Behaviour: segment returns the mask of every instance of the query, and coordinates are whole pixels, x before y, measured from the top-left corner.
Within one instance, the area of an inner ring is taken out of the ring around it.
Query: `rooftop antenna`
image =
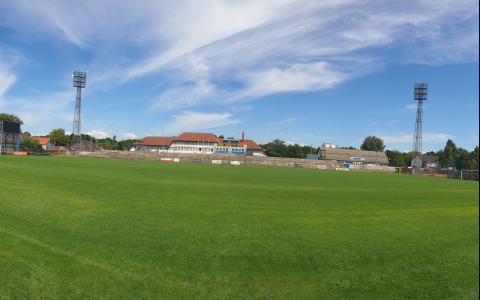
[[[414,83],[414,100],[418,101],[417,104],[417,109],[415,130],[413,146],[413,158],[411,164],[412,168],[422,168],[422,129],[423,107],[423,100],[427,100],[428,87],[428,83]]]
[[[238,133],[237,131],[237,140],[239,140],[239,133],[240,125],[240,121],[237,129]]]
[[[86,84],[86,79],[88,71],[84,72],[72,71],[73,83],[73,87],[77,87],[75,107],[75,112],[74,116],[73,129],[72,150],[81,151],[81,92],[81,88],[85,88]]]

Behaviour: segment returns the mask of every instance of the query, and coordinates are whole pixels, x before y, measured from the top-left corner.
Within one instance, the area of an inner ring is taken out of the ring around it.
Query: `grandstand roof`
[[[160,146],[164,145],[168,146],[174,141],[186,141],[199,142],[197,141],[204,142],[216,142],[222,145],[223,139],[215,137],[214,133],[196,133],[186,132],[176,137],[146,137],[140,140],[133,144],[134,145]]]
[[[220,145],[223,145],[223,139],[215,137],[214,133],[198,133],[186,132],[181,134],[177,137],[155,137],[151,136],[145,137],[133,144],[134,145],[157,146],[163,146],[161,145],[170,146],[173,141],[177,141],[208,142],[216,142]],[[253,140],[245,140],[245,144],[247,145],[247,149],[252,150],[264,150],[256,144]]]
[[[133,145],[140,145],[157,146],[161,146],[163,145],[168,146],[172,143],[174,139],[177,139],[174,137],[158,137],[148,136],[134,143]]]
[[[223,140],[219,138],[215,137],[216,136],[212,133],[197,133],[185,132],[180,135],[173,140],[186,141],[210,141],[214,142],[216,141],[221,144],[223,143]]]
[[[323,147],[319,147],[318,150],[322,155],[322,159],[329,160],[333,160],[350,162],[359,161],[351,158],[363,158],[362,163],[372,163],[387,164],[389,163],[388,158],[384,152],[378,151],[379,152],[373,151],[354,150],[346,149],[329,148]]]

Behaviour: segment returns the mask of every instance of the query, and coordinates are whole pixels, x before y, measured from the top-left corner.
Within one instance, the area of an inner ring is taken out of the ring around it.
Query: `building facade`
[[[224,139],[218,138],[212,133],[190,133],[186,132],[176,137],[146,137],[138,141],[131,146],[127,151],[154,152],[181,153],[212,154],[215,153],[222,153],[256,155],[259,151],[263,152],[261,148],[252,140],[244,140]]]
[[[369,151],[357,150],[343,149],[324,147],[319,147],[317,151],[318,158],[321,160],[335,160],[340,163],[343,164],[361,165],[364,164],[386,165],[390,164],[388,158],[384,152],[380,151]]]

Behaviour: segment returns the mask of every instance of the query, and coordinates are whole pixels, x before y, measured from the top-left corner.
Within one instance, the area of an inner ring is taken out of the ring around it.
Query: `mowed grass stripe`
[[[392,174],[342,172],[301,169],[169,163],[57,157],[0,157],[0,264],[6,266],[0,273],[0,298],[117,298],[288,299],[372,299],[439,298],[478,299],[478,182],[421,178]]]

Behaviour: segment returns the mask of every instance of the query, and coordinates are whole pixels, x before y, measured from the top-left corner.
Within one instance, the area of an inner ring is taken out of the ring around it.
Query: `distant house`
[[[381,151],[368,151],[358,150],[342,149],[326,147],[318,147],[317,154],[320,160],[335,160],[343,164],[347,163],[355,165],[370,164],[384,165],[388,165],[389,161],[385,153]]]
[[[14,144],[16,148],[17,140],[17,136],[14,134],[8,134],[2,133],[2,146],[6,148],[13,148],[14,146]],[[18,142],[20,146],[22,144],[24,139],[27,138],[33,140],[33,137],[32,137],[26,133],[22,132],[18,135]]]
[[[35,137],[32,139],[40,141],[39,142],[39,144],[43,149],[48,150],[53,150],[53,144],[51,143],[49,143],[50,138],[39,138]]]
[[[435,168],[437,165],[437,157],[432,155],[422,155],[422,167],[425,168]]]

